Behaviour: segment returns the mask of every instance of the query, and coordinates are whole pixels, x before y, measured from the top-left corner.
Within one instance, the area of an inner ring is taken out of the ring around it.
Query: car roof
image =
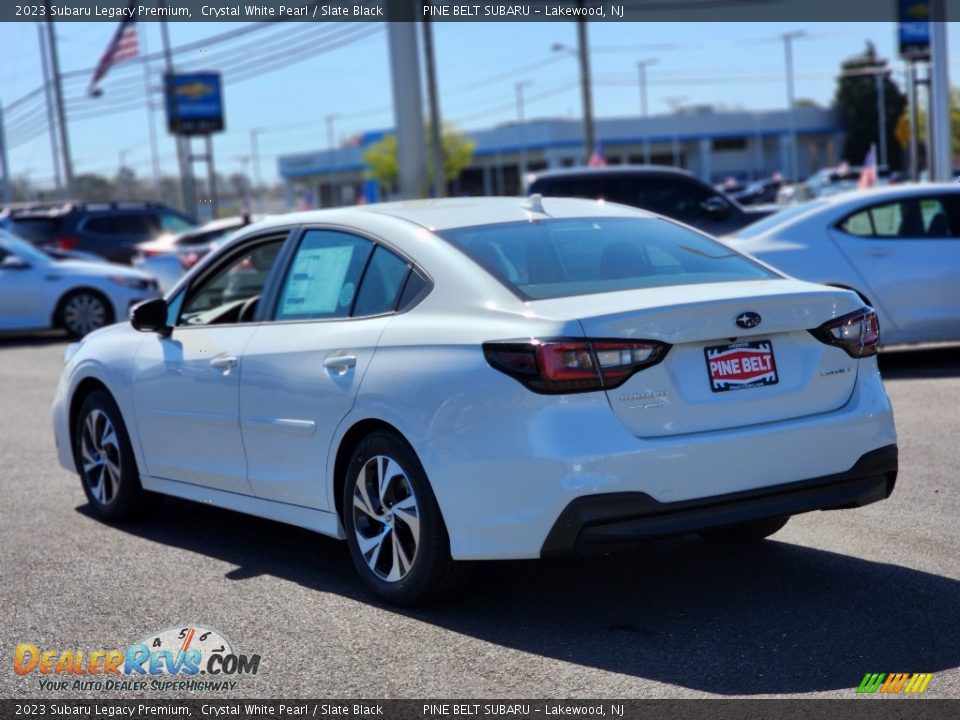
[[[695,175],[685,169],[659,165],[622,164],[599,167],[582,166],[550,169],[532,173],[533,181],[548,178],[590,177],[594,176],[599,177],[606,175],[617,175],[674,176],[697,179]]]
[[[356,224],[362,227],[364,218],[375,216],[385,216],[415,224],[431,231],[490,224],[528,221],[543,217],[566,218],[599,217],[657,217],[653,213],[601,200],[589,200],[569,198],[541,198],[542,213],[535,211],[529,198],[515,197],[469,197],[426,200],[414,200],[355,206],[325,210],[314,210],[275,216],[249,227],[259,230],[266,230],[300,224]]]

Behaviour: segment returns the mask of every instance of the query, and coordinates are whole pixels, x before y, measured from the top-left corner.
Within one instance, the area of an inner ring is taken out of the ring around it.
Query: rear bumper
[[[541,551],[542,558],[616,550],[642,542],[755,520],[798,514],[811,511],[860,507],[889,497],[895,485],[898,469],[897,445],[889,445],[866,453],[846,472],[785,484],[687,501],[663,503],[642,492],[612,493],[577,498],[567,505],[548,534]]]

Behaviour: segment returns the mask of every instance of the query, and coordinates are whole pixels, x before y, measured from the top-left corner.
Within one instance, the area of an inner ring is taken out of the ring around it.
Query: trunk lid
[[[611,407],[626,427],[638,437],[659,437],[720,430],[802,417],[839,409],[851,398],[858,362],[841,349],[821,343],[807,331],[863,305],[855,293],[786,279],[648,289],[532,302],[538,313],[558,318],[576,313],[585,335],[593,339],[658,340],[672,345],[662,362],[636,373],[620,386],[606,391]],[[737,317],[752,312],[761,318],[756,327],[737,327]]]

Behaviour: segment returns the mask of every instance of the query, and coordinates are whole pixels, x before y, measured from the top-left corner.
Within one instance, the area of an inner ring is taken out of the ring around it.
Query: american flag
[[[89,95],[97,95],[97,85],[105,76],[111,67],[123,61],[137,57],[139,50],[137,28],[134,20],[127,19],[121,22],[117,30],[103,54],[96,68],[88,90]]]
[[[876,148],[875,144],[871,144],[860,173],[858,184],[858,189],[865,189],[873,187],[876,183],[877,170],[876,165]]]
[[[607,165],[601,145],[597,144],[594,149],[594,150],[587,163],[589,167],[604,167]]]

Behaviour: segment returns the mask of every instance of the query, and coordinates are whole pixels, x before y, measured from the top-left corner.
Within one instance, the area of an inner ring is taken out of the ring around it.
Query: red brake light
[[[876,313],[871,308],[863,308],[827,322],[815,329],[810,331],[819,341],[844,349],[851,357],[858,358],[871,356],[876,354],[880,339],[879,324]]]
[[[491,366],[517,379],[536,392],[551,394],[593,391],[617,387],[638,370],[654,365],[663,358],[670,346],[656,341],[639,341],[560,339],[541,340],[533,339],[528,342],[515,341],[483,343],[484,354]]]
[[[61,236],[54,239],[52,243],[55,247],[64,250],[74,250],[79,244],[79,239],[72,236]]]

